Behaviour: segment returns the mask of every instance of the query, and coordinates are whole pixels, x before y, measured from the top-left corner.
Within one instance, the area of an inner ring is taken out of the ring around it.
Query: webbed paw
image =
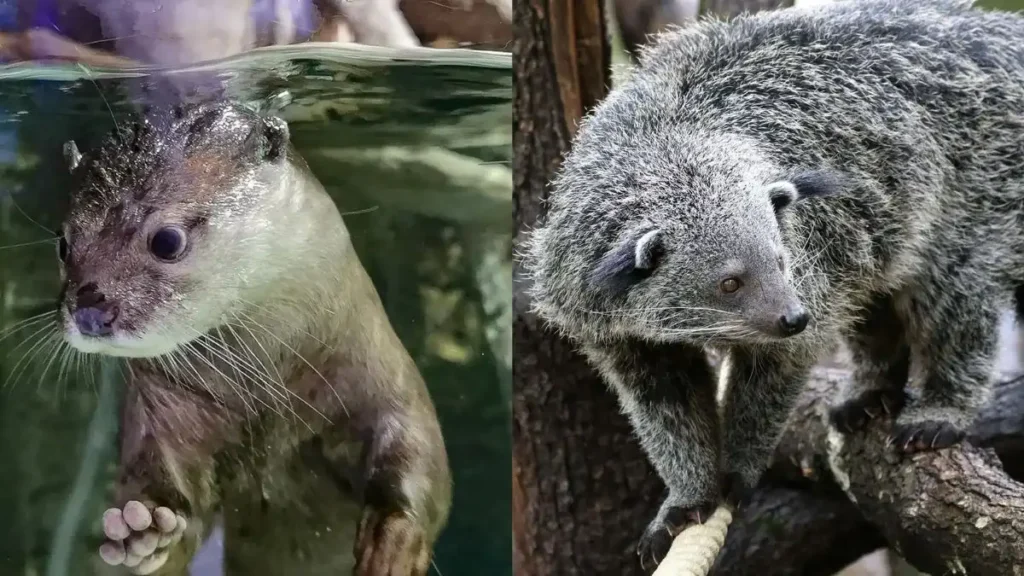
[[[166,507],[148,506],[139,501],[129,501],[121,508],[108,508],[103,515],[103,530],[106,540],[99,549],[100,556],[108,565],[124,565],[132,574],[139,575],[151,574],[162,567],[167,560],[169,553],[169,547],[180,540],[187,526],[187,522],[183,516]]]
[[[431,550],[425,529],[410,514],[400,511],[386,513],[368,506],[359,525],[355,550],[356,564],[354,576],[426,576],[430,564]]]

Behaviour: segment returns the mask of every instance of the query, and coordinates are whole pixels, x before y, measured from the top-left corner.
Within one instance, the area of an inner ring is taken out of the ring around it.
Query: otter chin
[[[257,550],[253,566],[233,557],[227,562],[240,573],[351,573],[357,576],[426,575],[434,544],[446,522],[451,500],[450,471],[436,413],[421,374],[394,331],[371,280],[359,261],[336,205],[290,145],[287,123],[229,103],[212,103],[155,110],[131,125],[124,124],[95,150],[83,155],[73,142],[64,147],[74,183],[69,212],[59,232],[58,257],[63,285],[58,304],[64,337],[77,351],[122,358],[128,369],[122,414],[120,464],[113,505],[103,516],[102,560],[141,574],[181,574],[219,513],[244,536],[227,548]],[[258,526],[292,526],[288,539],[259,535]],[[160,532],[159,545],[140,551],[138,540]]]
[[[85,336],[73,322],[65,320],[65,339],[69,345],[80,352],[128,358],[154,358],[173,353],[181,344],[172,340],[153,338],[127,336],[114,334],[107,336]]]

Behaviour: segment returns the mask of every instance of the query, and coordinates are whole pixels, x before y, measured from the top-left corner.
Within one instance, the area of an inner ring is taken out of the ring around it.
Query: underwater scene
[[[453,483],[451,512],[435,549],[429,575],[511,575],[511,419],[512,99],[511,54],[481,51],[414,49],[398,51],[361,46],[316,44],[266,48],[184,70],[159,72],[165,78],[198,73],[219,83],[220,97],[287,121],[291,143],[335,203],[394,330],[425,380],[440,422]],[[138,71],[98,72],[76,64],[0,66],[0,459],[0,532],[0,575],[88,576],[124,573],[104,563],[97,552],[104,538],[101,519],[112,502],[117,463],[119,408],[126,391],[119,359],[75,352],[64,342],[55,313],[61,288],[58,233],[68,208],[72,183],[63,144],[72,139],[85,156],[140,107],[139,87],[147,75]],[[338,572],[288,569],[307,550],[259,544],[277,534],[330,541],[331,527],[272,525],[225,526],[220,521],[191,562],[190,575],[199,576],[254,572],[222,566],[260,566],[266,575]],[[317,558],[303,557],[301,566],[316,566]],[[253,546],[231,545],[249,539]]]

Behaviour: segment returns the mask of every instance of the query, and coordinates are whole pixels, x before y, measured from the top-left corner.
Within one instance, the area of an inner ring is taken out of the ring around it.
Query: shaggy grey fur
[[[671,535],[724,498],[737,498],[758,481],[812,365],[846,339],[858,365],[856,383],[832,410],[833,423],[848,433],[884,411],[899,412],[892,431],[895,446],[905,451],[939,448],[958,442],[988,394],[996,346],[998,314],[1024,279],[1024,19],[1012,14],[980,11],[961,0],[860,0],[810,8],[766,12],[725,23],[712,20],[665,35],[642,55],[639,68],[586,119],[554,185],[547,221],[528,240],[525,253],[536,311],[579,343],[613,387],[670,494],[640,543],[644,559],[661,559]],[[716,412],[715,378],[700,349],[709,345],[728,350],[725,405]],[[811,317],[806,330],[796,321],[804,311]]]

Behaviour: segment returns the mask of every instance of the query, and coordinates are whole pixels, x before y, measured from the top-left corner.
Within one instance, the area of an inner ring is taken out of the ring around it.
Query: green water
[[[446,576],[511,575],[510,435],[511,329],[511,57],[507,54],[422,50],[395,54],[367,48],[310,49],[301,46],[263,50],[213,65],[232,98],[271,108],[289,121],[293,142],[346,215],[356,249],[374,281],[392,322],[427,381],[439,413],[454,474],[454,505],[449,524],[435,551],[436,570]],[[118,383],[100,367],[71,367],[68,377],[48,362],[46,350],[25,345],[31,330],[0,341],[0,519],[0,576],[43,574],[81,576],[111,573],[99,565],[94,552],[100,541],[99,518],[108,501],[113,473]],[[69,183],[61,155],[61,143],[73,137],[85,152],[133,107],[123,82],[138,74],[101,74],[74,67],[26,67],[0,68],[0,329],[53,306],[59,285],[52,232],[62,219]],[[200,558],[205,567],[218,559],[216,544]],[[220,569],[194,567],[196,576],[214,576]]]

